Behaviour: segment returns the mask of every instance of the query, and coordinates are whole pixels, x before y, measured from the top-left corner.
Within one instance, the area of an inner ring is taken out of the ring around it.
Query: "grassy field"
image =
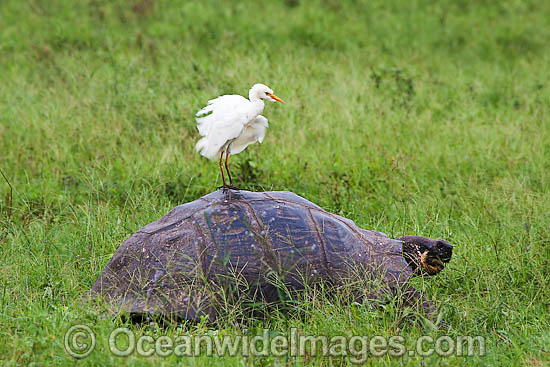
[[[213,1],[189,2],[141,0],[31,1],[3,0],[0,5],[0,167],[7,180],[0,178],[0,365],[75,365],[62,346],[65,332],[73,324],[88,324],[97,336],[97,349],[77,365],[303,365],[349,365],[350,359],[210,357],[115,357],[106,348],[110,331],[124,323],[82,303],[82,298],[117,248],[130,234],[175,207],[212,191],[222,183],[217,164],[200,157],[193,149],[198,137],[193,114],[210,99],[224,93],[247,94],[252,83],[267,83],[287,104],[267,104],[264,114],[271,122],[265,141],[232,158],[235,180],[241,187],[253,190],[290,190],[363,226],[393,235],[414,234],[445,238],[456,246],[452,262],[437,278],[413,281],[439,308],[449,327],[441,330],[402,321],[393,307],[376,311],[357,304],[342,306],[322,297],[302,304],[306,316],[275,314],[265,320],[250,320],[250,330],[266,328],[283,332],[295,326],[304,334],[401,336],[410,344],[421,335],[480,335],[487,339],[487,356],[470,357],[370,357],[365,364],[432,366],[541,366],[550,364],[550,3],[546,1],[334,1]],[[239,333],[231,322],[211,325],[130,326],[138,334]]]

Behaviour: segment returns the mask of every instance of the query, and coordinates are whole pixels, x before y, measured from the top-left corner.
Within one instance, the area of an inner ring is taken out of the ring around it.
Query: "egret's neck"
[[[250,98],[249,98],[251,103],[253,104],[254,108],[257,112],[257,114],[259,114],[263,112],[264,106],[264,100],[256,97]]]

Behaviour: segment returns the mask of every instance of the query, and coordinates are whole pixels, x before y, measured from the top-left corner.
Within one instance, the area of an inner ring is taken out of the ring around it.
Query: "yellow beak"
[[[283,100],[275,95],[270,93],[265,93],[273,99],[279,102],[284,103],[286,103]]]

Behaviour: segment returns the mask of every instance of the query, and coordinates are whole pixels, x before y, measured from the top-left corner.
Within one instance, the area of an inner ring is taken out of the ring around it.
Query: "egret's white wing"
[[[212,127],[216,124],[216,121],[223,121],[223,116],[228,116],[235,113],[235,112],[244,108],[250,103],[249,100],[242,96],[238,95],[224,95],[208,101],[207,106],[197,112],[196,117],[197,127],[201,136],[207,136]]]
[[[259,115],[247,125],[245,126],[243,131],[240,136],[231,143],[230,148],[230,154],[237,154],[241,152],[249,145],[256,142],[262,143],[265,136],[266,130],[268,126],[268,121],[263,115]]]
[[[217,157],[221,148],[227,143],[240,135],[245,125],[249,122],[251,105],[249,100],[239,95],[224,95],[208,102],[208,105],[197,113],[197,127],[202,138],[196,145],[196,150],[206,157],[212,159]]]

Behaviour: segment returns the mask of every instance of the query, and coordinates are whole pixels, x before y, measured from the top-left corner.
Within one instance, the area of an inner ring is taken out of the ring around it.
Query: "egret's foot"
[[[217,190],[222,189],[222,190],[225,194],[230,188],[231,190],[231,186],[227,185],[224,185],[217,187]]]
[[[217,190],[222,189],[222,192],[225,193],[229,192],[231,190],[238,191],[242,190],[241,189],[233,185],[223,185],[216,188],[219,189]]]

